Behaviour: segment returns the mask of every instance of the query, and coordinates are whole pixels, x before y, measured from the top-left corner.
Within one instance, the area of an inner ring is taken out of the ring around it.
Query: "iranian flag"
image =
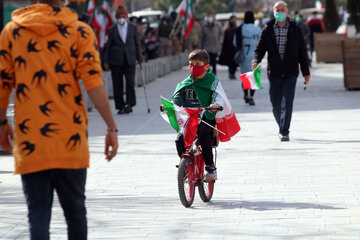
[[[195,21],[195,13],[193,4],[193,0],[183,0],[181,4],[179,5],[181,6],[180,15],[183,20],[183,24],[182,35],[187,37],[190,33]]]
[[[315,3],[315,7],[317,10],[321,10],[324,9],[324,8],[320,0],[316,0]]]
[[[100,48],[103,48],[105,44],[105,37],[109,29],[112,24],[111,13],[111,8],[109,2],[106,0],[104,0],[100,9],[96,8],[93,11],[92,19],[91,19],[90,23],[94,28],[95,29],[97,34],[97,38]]]
[[[199,109],[195,109],[180,107],[176,105],[168,100],[162,97],[161,99],[164,106],[165,112],[161,114],[165,121],[169,122],[172,127],[179,133],[183,133],[184,137],[185,146],[187,147],[191,145],[194,140],[196,136],[199,121],[198,118]]]
[[[243,90],[252,89],[263,89],[263,88],[260,83],[261,70],[260,63],[254,70],[253,72],[248,72],[240,75],[240,78],[242,82],[243,86]]]
[[[93,16],[95,8],[95,0],[88,0],[86,8],[87,15],[89,16]]]

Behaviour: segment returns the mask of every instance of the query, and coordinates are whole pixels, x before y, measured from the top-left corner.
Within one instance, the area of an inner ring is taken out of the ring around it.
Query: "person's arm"
[[[105,44],[104,55],[104,66],[107,71],[109,68],[110,51],[112,44],[113,40],[112,36],[113,36],[111,29],[110,29],[108,33],[108,40],[106,46]]]
[[[105,154],[108,161],[109,161],[116,155],[118,147],[117,126],[113,117],[108,100],[105,90],[103,86],[100,86],[96,88],[89,91],[88,90],[88,94],[91,100],[105,122],[108,128],[108,130],[105,139]]]
[[[300,67],[306,83],[308,83],[310,79],[309,61],[308,56],[306,45],[300,28],[297,27],[297,32],[299,33],[299,37],[298,42],[299,40],[299,46],[298,51],[299,61]]]
[[[136,26],[135,25],[134,34],[134,38],[136,50],[136,57],[138,62],[141,63],[142,63],[142,51],[141,49],[140,38],[139,38]]]
[[[179,106],[184,106],[185,101],[184,100],[185,96],[185,92],[184,88],[180,90],[172,97],[171,101],[176,105]]]
[[[12,30],[9,23],[3,30],[0,37],[0,48],[5,56],[0,57],[0,104],[0,145],[5,151],[12,152],[12,145],[10,141],[13,137],[13,131],[11,125],[7,122],[7,118],[6,114],[10,99],[11,92],[15,82],[14,75],[14,68],[12,60],[13,59],[9,45],[11,41],[11,37],[9,33],[13,31]]]
[[[77,67],[76,69],[79,74],[80,78],[84,84],[86,90],[90,98],[99,112],[108,127],[108,131],[106,135],[105,142],[105,151],[106,159],[109,161],[115,156],[118,148],[117,133],[117,128],[111,112],[107,97],[104,89],[102,79],[101,81],[102,71],[100,61],[99,52],[95,48],[94,44],[95,38],[95,34],[91,30],[89,26],[84,24],[83,26],[90,32],[89,36],[86,40],[78,36],[78,46],[79,56],[77,60]],[[90,55],[94,57],[88,58],[82,57],[86,54]]]
[[[254,70],[261,62],[267,50],[266,35],[266,27],[262,32],[260,36],[259,40],[256,47],[254,51],[254,55],[252,61],[252,70]]]

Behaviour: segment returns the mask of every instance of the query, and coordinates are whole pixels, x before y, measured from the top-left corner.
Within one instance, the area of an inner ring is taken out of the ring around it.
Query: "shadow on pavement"
[[[247,201],[213,201],[215,202],[210,202],[209,205],[215,207],[215,208],[226,209],[245,209],[257,211],[283,210],[288,209],[316,209],[339,210],[343,209],[345,208],[334,207],[326,205],[315,204],[309,203],[289,203],[273,201],[253,201],[255,202]]]

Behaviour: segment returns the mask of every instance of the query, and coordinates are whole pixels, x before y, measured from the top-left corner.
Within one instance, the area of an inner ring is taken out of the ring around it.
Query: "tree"
[[[335,32],[340,24],[340,22],[336,6],[335,0],[326,0],[325,7],[324,19],[324,23],[325,27],[328,32]]]
[[[360,1],[358,0],[348,0],[347,3],[347,9],[350,14],[351,21],[353,22],[356,28],[356,32],[359,33],[360,31]]]

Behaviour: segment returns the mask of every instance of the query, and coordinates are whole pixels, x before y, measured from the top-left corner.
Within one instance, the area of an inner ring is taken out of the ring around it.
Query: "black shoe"
[[[255,103],[253,99],[254,98],[248,98],[248,101],[249,105],[253,106],[254,104],[255,106]]]
[[[245,103],[249,103],[249,98],[246,96],[244,96],[244,99]]]
[[[279,134],[279,137],[281,142],[285,142],[290,141],[289,135],[285,135]]]
[[[124,111],[125,113],[129,113],[133,112],[133,110],[131,106],[127,105],[126,107],[125,105]]]
[[[235,74],[229,74],[229,79],[231,80],[235,80],[236,79]]]
[[[125,114],[125,110],[123,109],[119,109],[117,113],[117,114],[121,115],[119,114]]]

